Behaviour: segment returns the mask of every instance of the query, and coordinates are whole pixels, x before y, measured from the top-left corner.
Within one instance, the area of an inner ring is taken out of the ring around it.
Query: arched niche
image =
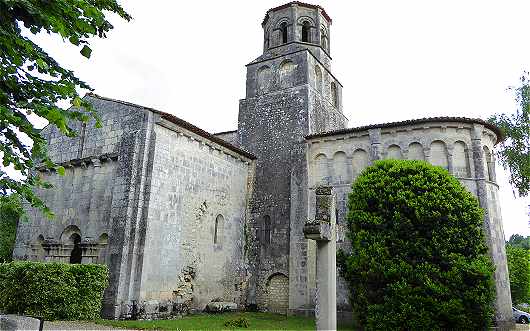
[[[341,184],[347,183],[348,181],[347,158],[346,153],[345,153],[341,151],[335,153],[333,157],[334,183]]]
[[[266,93],[269,91],[271,82],[272,75],[272,71],[270,67],[268,66],[263,66],[258,69],[257,74],[257,94],[261,95]]]
[[[69,263],[74,264],[81,264],[82,262],[82,254],[81,241],[81,237],[78,233],[75,233],[71,234],[68,240],[73,247],[70,253],[70,256]]]
[[[281,88],[288,88],[294,86],[295,81],[296,77],[295,73],[296,69],[296,65],[290,60],[286,60],[281,63],[279,71],[280,80],[280,84]]]
[[[315,168],[314,166],[315,172],[315,179],[318,185],[319,184],[328,184],[329,178],[328,163],[327,158],[325,154],[318,154],[315,158]]]
[[[446,169],[448,169],[448,155],[446,146],[444,142],[440,140],[436,140],[431,143],[430,148],[430,163],[433,165],[442,167]]]
[[[352,156],[353,170],[353,174],[354,178],[358,176],[369,164],[369,156],[367,152],[363,149],[357,149],[353,152]]]
[[[466,145],[463,141],[458,141],[454,143],[453,152],[453,172],[456,177],[460,177],[467,178],[471,177],[470,164],[469,157],[469,153],[468,149]]]
[[[420,160],[424,161],[425,159],[425,155],[423,146],[419,143],[418,142],[414,142],[408,145],[408,159],[413,160]]]
[[[75,225],[68,225],[63,231],[60,237],[60,242],[63,243],[70,244],[71,242],[70,237],[71,239],[72,234],[77,234],[80,236],[81,236],[81,232],[79,228]]]
[[[286,314],[288,310],[289,306],[289,280],[286,274],[278,273],[273,275],[268,279],[266,284],[266,288],[267,310],[270,312],[282,314]]]
[[[392,144],[394,145],[390,145],[387,149],[386,159],[394,159],[399,160],[403,159],[403,157],[401,149],[398,145]]]

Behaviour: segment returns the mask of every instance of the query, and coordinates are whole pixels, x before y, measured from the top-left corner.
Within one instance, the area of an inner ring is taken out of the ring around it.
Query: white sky
[[[349,119],[349,126],[353,126],[433,116],[458,116],[486,118],[496,112],[512,112],[515,108],[513,95],[505,89],[517,83],[523,70],[530,70],[530,1],[406,1],[337,1],[325,0],[308,2],[321,5],[332,18],[331,39],[332,70],[343,85],[344,113]],[[245,94],[245,65],[261,54],[263,38],[261,22],[267,10],[285,2],[267,0],[253,1],[168,1],[122,0],[121,2],[134,19],[129,24],[113,17],[115,28],[105,40],[94,40],[91,45],[93,52],[90,60],[85,60],[71,44],[63,44],[59,39],[42,35],[35,39],[63,65],[75,71],[77,75],[92,86],[97,94],[156,108],[176,115],[210,132],[233,130],[237,128],[238,102]],[[530,234],[528,226],[530,199],[515,199],[507,180],[507,175],[497,166],[505,234],[507,238],[513,233]]]

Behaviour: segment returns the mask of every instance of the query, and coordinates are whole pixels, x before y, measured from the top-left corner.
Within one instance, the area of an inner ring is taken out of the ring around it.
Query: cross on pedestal
[[[315,220],[307,220],[303,231],[306,239],[315,240],[317,244],[316,261],[316,302],[315,313],[317,330],[336,330],[336,217],[335,210],[336,202],[332,187],[322,186],[316,189],[316,203]]]

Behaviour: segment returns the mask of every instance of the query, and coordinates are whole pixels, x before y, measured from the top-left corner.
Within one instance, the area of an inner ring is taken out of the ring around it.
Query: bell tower
[[[342,85],[331,71],[330,36],[331,19],[322,7],[298,2],[290,3],[268,10],[262,23],[264,33],[263,54],[247,65],[246,97],[240,101],[238,124],[238,137],[240,146],[257,156],[256,173],[247,230],[247,245],[250,270],[247,304],[256,306],[262,310],[285,312],[311,307],[313,298],[310,293],[314,285],[309,282],[307,258],[308,242],[303,233],[303,226],[308,217],[308,179],[306,155],[307,145],[305,138],[309,134],[345,128],[348,122],[342,112]]]

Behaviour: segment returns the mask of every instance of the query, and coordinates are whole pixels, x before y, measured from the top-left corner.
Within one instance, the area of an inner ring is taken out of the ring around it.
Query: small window
[[[216,218],[214,228],[214,244],[221,244],[222,230],[224,218],[222,215],[218,215]]]
[[[310,23],[307,21],[305,21],[302,26],[302,42],[311,42],[310,37]]]
[[[284,22],[282,24],[281,22],[280,29],[282,45],[283,44],[287,43],[287,24],[288,23]]]
[[[265,245],[270,245],[271,241],[271,221],[270,216],[266,215],[265,215],[263,219],[262,236],[262,243]]]

